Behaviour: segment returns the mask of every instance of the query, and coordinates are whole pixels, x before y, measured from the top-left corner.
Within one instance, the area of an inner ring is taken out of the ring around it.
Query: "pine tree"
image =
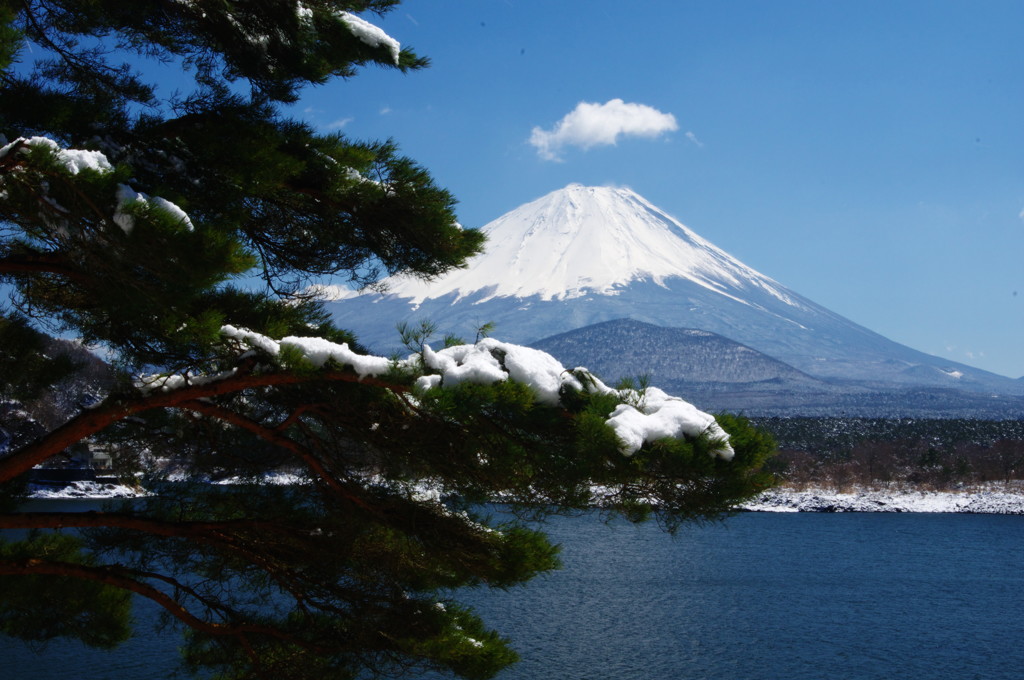
[[[718,518],[767,483],[759,469],[772,443],[740,418],[712,418],[656,390],[610,389],[584,370],[566,371],[545,355],[488,338],[434,352],[427,327],[407,335],[414,352],[402,361],[368,355],[349,333],[335,327],[308,287],[327,275],[365,286],[398,271],[430,278],[462,265],[483,247],[483,235],[456,223],[453,198],[391,143],[359,143],[281,116],[281,107],[307,85],[352,76],[366,64],[413,72],[427,64],[362,17],[391,10],[398,0],[3,0],[0,10],[0,273],[12,300],[0,316],[0,378],[6,395],[37,395],[76,368],[64,358],[48,355],[28,328],[39,326],[105,349],[117,371],[104,397],[0,457],[0,529],[29,529],[28,537],[0,541],[0,632],[31,641],[69,635],[97,647],[112,647],[129,635],[129,601],[133,594],[156,602],[185,629],[184,664],[195,673],[212,669],[227,678],[350,678],[424,667],[472,678],[487,678],[516,659],[506,641],[453,599],[458,587],[509,587],[558,566],[557,549],[521,518],[594,506],[638,520],[654,516],[672,530],[682,522]],[[82,443],[111,452],[117,472],[151,494],[101,512],[19,512],[18,496],[31,469]],[[163,61],[194,74],[194,90],[164,101],[133,67],[143,58]],[[499,497],[519,520],[491,521],[482,508]],[[268,483],[271,471],[292,474],[292,484]]]

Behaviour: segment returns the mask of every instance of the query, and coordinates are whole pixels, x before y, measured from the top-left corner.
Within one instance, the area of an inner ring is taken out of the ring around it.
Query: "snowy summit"
[[[526,298],[538,295],[543,300],[566,300],[590,294],[612,295],[633,281],[652,281],[663,287],[665,278],[681,277],[738,301],[735,290],[752,284],[787,304],[795,304],[779,284],[742,263],[704,239],[630,189],[572,184],[513,210],[484,227],[488,237],[486,252],[469,261],[468,267],[431,282],[408,278],[393,278],[386,281],[388,293],[412,300],[414,304],[455,293],[458,299],[483,292],[480,302],[496,297]]]

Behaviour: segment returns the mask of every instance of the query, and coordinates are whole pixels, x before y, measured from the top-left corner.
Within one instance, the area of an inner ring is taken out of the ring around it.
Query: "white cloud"
[[[327,125],[327,130],[337,130],[343,128],[355,119],[351,117],[348,117],[335,120]]]
[[[564,147],[574,146],[586,149],[601,145],[614,145],[620,136],[632,136],[654,138],[664,133],[677,130],[678,125],[674,116],[642,104],[625,102],[621,99],[613,99],[604,104],[580,102],[575,109],[565,116],[550,131],[534,126],[529,142],[537,149],[540,156],[546,160],[560,160],[559,153]]]
[[[313,284],[302,291],[303,293],[315,296],[320,299],[327,301],[336,301],[357,296],[359,292],[346,287],[333,284]]]
[[[692,131],[687,131],[685,134],[686,138],[698,147],[703,149],[704,145]]]

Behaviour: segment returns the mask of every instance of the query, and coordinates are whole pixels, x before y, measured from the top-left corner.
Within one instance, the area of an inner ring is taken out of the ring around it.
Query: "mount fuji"
[[[692,329],[713,333],[789,365],[834,392],[838,384],[857,390],[922,388],[1008,395],[1024,395],[1023,383],[914,350],[890,340],[832,312],[740,262],[628,188],[572,185],[521,206],[483,227],[488,236],[485,252],[472,259],[466,267],[429,282],[396,276],[383,280],[384,292],[336,290],[327,307],[340,325],[354,331],[364,344],[378,351],[394,351],[398,344],[397,321],[431,320],[444,332],[472,339],[483,323],[494,322],[496,338],[527,345],[603,322],[626,319],[665,328]]]

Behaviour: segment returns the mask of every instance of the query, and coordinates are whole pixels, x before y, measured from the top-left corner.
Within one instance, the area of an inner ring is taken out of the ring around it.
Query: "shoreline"
[[[1024,515],[1024,488],[1013,485],[992,485],[978,488],[953,491],[856,489],[849,491],[838,491],[825,488],[796,489],[779,488],[768,491],[755,499],[738,507],[742,512],[814,512],[825,513],[848,512],[937,513],[959,513]],[[137,488],[115,484],[78,481],[60,487],[33,485],[27,498],[34,500],[76,500],[145,497],[147,493]]]
[[[781,488],[768,491],[757,498],[741,506],[739,510],[753,512],[817,512],[821,513],[850,512],[933,513],[956,513],[1024,515],[1024,488],[994,485],[980,488],[952,491],[859,489],[842,492],[824,488],[797,490]]]

